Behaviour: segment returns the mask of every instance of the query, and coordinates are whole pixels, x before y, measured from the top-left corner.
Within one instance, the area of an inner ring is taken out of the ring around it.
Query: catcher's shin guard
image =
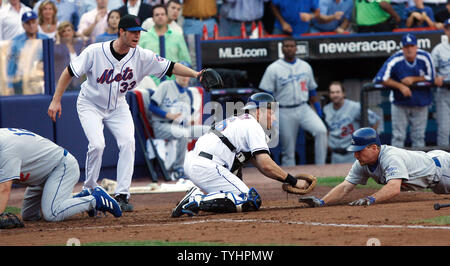
[[[251,188],[248,194],[242,194],[238,196],[230,192],[221,192],[207,195],[202,198],[198,205],[200,210],[208,212],[223,213],[240,212],[257,211],[261,205],[261,199],[259,195],[255,189]]]

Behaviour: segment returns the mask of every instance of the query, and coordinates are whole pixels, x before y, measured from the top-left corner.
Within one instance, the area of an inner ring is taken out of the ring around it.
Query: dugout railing
[[[384,86],[381,84],[371,83],[367,83],[362,86],[360,93],[361,115],[361,127],[365,127],[369,126],[368,112],[369,108],[369,96],[370,92],[381,91],[390,91],[394,88]],[[437,86],[429,82],[418,82],[408,87],[412,90],[435,88]],[[416,150],[428,151],[438,149],[443,150],[450,151],[450,146],[428,146],[420,148],[410,148]],[[443,87],[449,89],[450,89],[450,81],[444,81]]]

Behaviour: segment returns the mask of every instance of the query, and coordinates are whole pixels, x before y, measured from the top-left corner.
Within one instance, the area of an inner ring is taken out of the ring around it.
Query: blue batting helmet
[[[364,127],[366,128],[361,128],[353,132],[352,137],[351,144],[347,149],[347,151],[355,152],[363,150],[366,147],[371,144],[376,144],[381,147],[381,144],[379,136],[376,131],[372,128],[368,127]]]
[[[263,92],[259,92],[254,94],[249,97],[247,103],[243,108],[245,110],[259,108],[261,103],[265,103],[266,104],[262,107],[271,108],[271,104],[272,102],[276,102],[274,97],[271,94]]]

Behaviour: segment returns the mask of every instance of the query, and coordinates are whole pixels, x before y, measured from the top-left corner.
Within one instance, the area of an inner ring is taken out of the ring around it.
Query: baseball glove
[[[209,91],[212,89],[222,89],[224,84],[222,79],[219,73],[213,69],[211,68],[207,68],[203,70],[202,70],[199,76],[199,78],[201,85],[207,90],[205,91]]]
[[[283,190],[289,193],[303,195],[308,193],[312,191],[316,185],[317,181],[316,177],[312,175],[308,174],[298,174],[293,178],[304,180],[308,182],[310,184],[309,185],[306,189],[302,189],[298,188],[286,183],[283,184],[282,187]]]
[[[24,227],[24,225],[20,219],[15,215],[11,213],[4,213],[0,214],[0,229],[9,229],[21,227]]]

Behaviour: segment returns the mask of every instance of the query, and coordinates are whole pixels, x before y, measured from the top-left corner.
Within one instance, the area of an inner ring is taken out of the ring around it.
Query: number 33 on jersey
[[[161,57],[149,50],[140,47],[132,48],[119,62],[113,55],[110,48],[110,42],[103,42],[90,45],[77,57],[71,61],[70,67],[75,77],[79,78],[86,73],[88,79],[82,84],[80,93],[86,98],[100,107],[106,110],[114,110],[121,102],[125,101],[125,95],[127,91],[133,89],[145,76],[152,75],[160,78],[165,75],[170,65],[170,61]]]

